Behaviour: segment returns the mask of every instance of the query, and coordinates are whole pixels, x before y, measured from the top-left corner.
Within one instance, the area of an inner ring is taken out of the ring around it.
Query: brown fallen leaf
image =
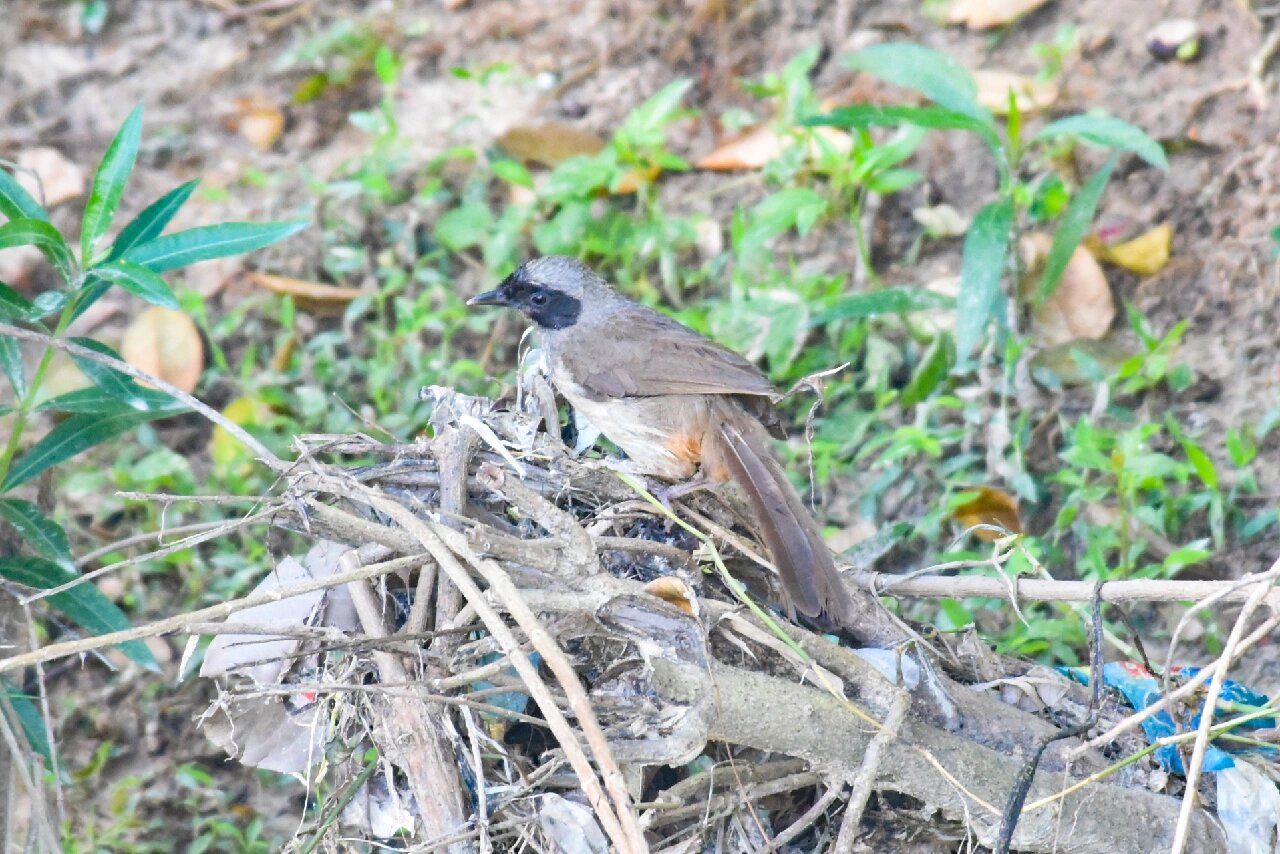
[[[675,576],[663,576],[652,580],[643,586],[644,591],[673,605],[692,616],[697,616],[697,601],[695,593],[687,583]]]
[[[977,98],[979,103],[997,115],[1007,115],[1009,111],[1009,94],[1012,90],[1019,111],[1025,114],[1045,110],[1052,106],[1059,98],[1059,88],[1049,81],[1038,81],[1032,77],[998,69],[983,69],[972,72],[977,86]]]
[[[21,169],[15,173],[18,183],[37,199],[43,199],[45,206],[50,208],[83,195],[86,188],[86,179],[83,170],[53,147],[34,147],[19,152],[15,161]],[[32,172],[39,177],[38,181]]]
[[[496,140],[497,147],[510,157],[526,164],[550,168],[575,156],[597,154],[607,143],[595,134],[568,124],[560,123],[546,123],[538,125],[511,127]]]
[[[1078,246],[1069,261],[1056,288],[1049,298],[1032,312],[1033,331],[1037,341],[1045,348],[1079,339],[1100,339],[1108,333],[1116,313],[1115,303],[1104,272],[1091,253],[1083,246]],[[1025,237],[1022,246],[1026,267],[1031,272],[1023,290],[1033,290],[1038,284],[1039,274],[1052,241],[1048,234],[1038,233]]]
[[[695,163],[696,168],[712,171],[731,171],[759,169],[781,156],[790,145],[797,143],[797,139],[781,135],[773,127],[762,125],[730,138]],[[848,152],[852,147],[852,138],[846,133],[835,128],[821,127],[814,130],[815,136],[809,142],[809,157],[815,157],[821,154],[824,145],[840,152]]]
[[[125,330],[120,350],[125,361],[160,378],[189,393],[195,389],[204,365],[204,348],[201,336],[193,321],[182,312],[159,307],[150,307],[137,316]]]
[[[260,94],[240,97],[235,100],[235,113],[228,121],[229,126],[260,151],[270,150],[279,139],[284,130],[285,118],[281,110]]]
[[[1098,245],[1095,252],[1101,259],[1143,276],[1150,276],[1159,272],[1170,260],[1173,231],[1171,224],[1164,223],[1128,241],[1110,246]]]
[[[635,168],[624,174],[614,192],[620,194],[630,194],[636,192],[640,186],[654,182],[661,173],[662,169],[656,165],[646,169]],[[603,191],[600,195],[606,195]]]
[[[248,275],[252,282],[276,293],[293,297],[296,305],[299,309],[312,314],[327,316],[340,315],[348,304],[367,292],[359,288],[340,286],[281,276],[253,272]]]
[[[958,523],[967,528],[982,525],[995,526],[1011,534],[1023,533],[1016,499],[1003,490],[988,486],[981,486],[969,491],[976,492],[975,497],[954,508],[951,513]],[[972,533],[984,542],[992,542],[1004,536],[996,531],[979,528]]]
[[[1118,370],[1124,362],[1139,352],[1132,343],[1110,336],[1099,340],[1087,339],[1067,342],[1043,348],[1031,360],[1032,371],[1047,370],[1056,376],[1059,382],[1066,386],[1082,386],[1092,382],[1096,379],[1087,373],[1073,353],[1077,351],[1098,364],[1108,373]]]
[[[953,0],[949,14],[949,21],[953,24],[962,24],[973,30],[979,30],[1008,24],[1045,4],[1048,0]]]

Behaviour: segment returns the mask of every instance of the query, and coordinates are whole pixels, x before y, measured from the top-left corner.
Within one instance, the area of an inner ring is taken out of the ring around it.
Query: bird
[[[855,608],[817,524],[790,483],[780,461],[769,448],[768,437],[785,438],[775,404],[781,394],[758,367],[738,353],[698,333],[666,315],[623,296],[586,264],[569,256],[544,256],[525,261],[494,289],[469,298],[467,306],[499,306],[520,311],[536,326],[552,382],[565,401],[626,454],[635,472],[692,486],[729,484],[740,491],[781,580],[788,610],[850,627]]]

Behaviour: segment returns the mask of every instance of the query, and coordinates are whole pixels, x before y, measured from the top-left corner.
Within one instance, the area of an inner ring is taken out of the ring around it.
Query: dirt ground
[[[310,215],[308,182],[331,180],[368,147],[370,137],[347,121],[348,113],[376,105],[381,90],[369,72],[304,104],[291,98],[310,68],[282,60],[341,19],[366,21],[405,61],[396,109],[412,162],[425,162],[454,144],[489,145],[507,128],[555,119],[608,136],[630,110],[678,75],[697,81],[686,100],[701,116],[678,125],[675,149],[691,158],[712,148],[720,134],[714,117],[750,102],[734,81],[777,69],[806,46],[824,47],[815,82],[818,92],[838,92],[857,82],[834,58],[878,38],[910,39],[948,51],[967,66],[1036,72],[1031,46],[1051,42],[1062,25],[1078,26],[1083,50],[1067,63],[1055,112],[1101,109],[1132,122],[1167,144],[1172,165],[1167,174],[1144,168],[1117,175],[1104,197],[1099,221],[1119,227],[1169,222],[1174,229],[1173,261],[1145,281],[1117,271],[1110,278],[1116,295],[1139,306],[1159,331],[1188,320],[1182,353],[1200,379],[1196,400],[1177,403],[1196,428],[1219,438],[1228,426],[1256,420],[1280,401],[1280,287],[1270,231],[1279,224],[1280,77],[1268,63],[1280,37],[1280,14],[1235,1],[1136,3],[1095,0],[1050,2],[998,36],[936,23],[915,0],[738,3],[721,0],[488,0],[355,3],[292,0],[112,0],[101,32],[85,32],[82,3],[6,0],[0,15],[0,159],[45,146],[90,170],[133,104],[146,105],[144,148],[121,214],[126,218],[164,191],[196,176],[227,193],[199,193],[175,225]],[[194,761],[211,770],[239,808],[265,814],[274,833],[291,835],[300,817],[301,786],[284,790],[222,760],[193,730],[189,715],[203,703],[198,686],[163,687],[160,697],[134,698],[129,684],[65,673],[66,681],[92,690],[81,698],[85,723],[64,748],[69,766],[84,767],[100,738],[122,746],[108,774],[139,774],[155,786],[148,796],[163,800],[161,767]],[[913,164],[928,180],[884,208],[874,248],[891,283],[958,273],[960,248],[955,242],[930,250],[909,270],[895,266],[896,224],[915,204],[947,202],[969,216],[990,196],[992,175],[977,142],[941,133],[930,137]],[[245,267],[315,279],[325,246],[316,228],[281,248],[193,268],[186,283],[208,297],[210,314],[250,293]],[[1147,32],[1163,19],[1194,17],[1205,34],[1203,56],[1194,63],[1156,62],[1147,51]],[[663,200],[675,210],[695,205],[728,224],[734,196],[699,193],[703,176],[693,173],[663,181]],[[254,98],[284,116],[283,132],[267,150],[257,149],[237,128]],[[129,318],[130,304],[121,299],[95,307],[72,332],[105,336]],[[43,287],[36,264],[0,254],[0,278],[31,292]],[[1280,492],[1276,438],[1263,447],[1258,471],[1265,494]],[[834,272],[853,266],[849,247],[821,246],[808,263]],[[486,83],[450,70],[490,68],[506,62],[521,73],[494,76]],[[70,227],[79,215],[74,201],[55,208],[55,223]],[[264,182],[244,180],[249,170],[271,176]]]

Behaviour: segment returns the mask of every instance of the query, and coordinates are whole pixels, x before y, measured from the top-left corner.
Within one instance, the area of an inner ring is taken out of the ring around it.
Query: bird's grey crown
[[[553,289],[573,297],[581,299],[586,292],[593,291],[612,292],[605,280],[578,259],[568,256],[555,255],[539,257],[525,262],[516,273],[529,284],[534,284]]]

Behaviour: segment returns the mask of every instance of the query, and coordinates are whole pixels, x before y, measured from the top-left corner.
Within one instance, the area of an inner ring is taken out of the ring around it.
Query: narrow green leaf
[[[0,282],[0,320],[24,320],[32,316],[35,308],[32,304],[5,283]]]
[[[182,206],[189,198],[199,184],[199,178],[183,184],[167,193],[147,207],[122,229],[113,244],[109,259],[116,259],[135,246],[149,242],[160,235]]]
[[[887,314],[904,314],[917,311],[953,307],[954,299],[922,288],[904,287],[894,287],[865,292],[843,295],[833,301],[828,308],[813,319],[811,326],[821,326],[836,320],[869,318]]]
[[[44,516],[36,505],[28,501],[14,498],[0,499],[0,516],[17,530],[26,545],[37,554],[70,570],[74,567],[67,535],[60,525]]]
[[[119,284],[122,288],[152,304],[175,310],[180,308],[179,301],[161,277],[150,269],[139,264],[122,260],[107,263],[93,268],[92,274],[106,281]]]
[[[85,357],[73,355],[73,359],[77,365],[95,386],[117,401],[117,408],[125,406],[140,411],[147,411],[147,402],[141,397],[142,388],[129,376]],[[120,355],[107,345],[92,339],[78,337],[70,339],[75,344],[116,359],[121,359]]]
[[[856,104],[839,108],[829,113],[805,119],[801,124],[808,126],[829,126],[847,129],[863,129],[873,127],[895,127],[905,124],[940,130],[964,130],[977,134],[1002,163],[1004,156],[1001,141],[993,126],[962,112],[939,106],[914,107],[910,106],[880,106],[865,104]]]
[[[33,311],[30,319],[41,319],[63,310],[68,301],[68,292],[64,290],[51,290],[39,293],[31,303]]]
[[[293,235],[309,224],[304,220],[258,223],[228,223],[194,228],[157,238],[132,248],[122,255],[121,259],[145,266],[158,273],[206,260],[249,252],[272,244]]]
[[[108,229],[121,199],[126,182],[133,169],[141,138],[142,108],[139,104],[129,115],[108,148],[99,166],[93,182],[83,216],[81,240],[81,260],[86,267],[92,262],[94,245]]]
[[[935,339],[915,373],[901,394],[901,406],[912,407],[928,398],[947,376],[949,365],[949,358],[946,335],[940,335]]]
[[[43,411],[53,411],[84,414],[101,415],[120,412],[122,408],[120,399],[104,391],[96,386],[66,393],[49,399],[41,403],[36,409]],[[138,386],[137,400],[141,405],[140,411],[152,412],[155,417],[166,417],[183,413],[188,409],[185,405],[173,399],[163,392]]]
[[[919,44],[904,42],[893,42],[871,45],[843,59],[842,64],[848,68],[864,71],[891,83],[920,93],[941,106],[976,119],[994,130],[995,123],[991,113],[978,103],[976,83],[967,69],[947,55]]]
[[[957,358],[961,364],[965,363],[977,345],[998,304],[1000,280],[1004,269],[1014,215],[1013,200],[1008,198],[992,202],[982,208],[975,217],[965,238],[962,256],[961,281],[957,301],[955,330]]]
[[[16,339],[8,336],[0,336],[0,369],[8,379],[14,393],[15,400],[21,400],[26,394],[28,389],[24,364],[19,343]]]
[[[1168,162],[1164,150],[1158,142],[1141,129],[1121,119],[1101,113],[1090,113],[1070,116],[1050,123],[1041,129],[1031,141],[1036,142],[1064,136],[1071,136],[1104,147],[1122,151],[1132,152],[1151,165],[1164,170],[1168,170]]]
[[[60,233],[48,221],[33,218],[16,218],[0,227],[0,249],[26,245],[35,245],[57,269],[65,280],[71,281],[74,261],[72,252]]]
[[[9,220],[27,218],[48,221],[48,214],[44,209],[17,181],[14,175],[0,167],[0,212]]]
[[[51,768],[53,759],[43,718],[36,704],[30,696],[22,692],[18,686],[6,678],[0,676],[0,690],[5,693],[22,729],[28,743],[45,761],[45,768]]]
[[[79,626],[92,634],[102,634],[129,629],[132,625],[124,613],[91,583],[84,583],[47,598],[49,604],[63,613]],[[24,556],[0,557],[0,576],[36,589],[49,589],[79,578],[78,574],[43,558]],[[159,669],[155,659],[142,641],[134,639],[118,646],[133,661],[150,669]]]
[[[1114,154],[1086,184],[1079,189],[1064,212],[1054,236],[1037,293],[1037,300],[1041,305],[1055,290],[1072,255],[1093,221],[1098,203],[1116,163]]]
[[[77,414],[57,425],[13,464],[4,483],[0,487],[0,492],[8,491],[52,466],[62,462],[93,446],[112,438],[143,422],[159,417],[166,413],[149,410],[118,409],[117,411],[100,415]]]

